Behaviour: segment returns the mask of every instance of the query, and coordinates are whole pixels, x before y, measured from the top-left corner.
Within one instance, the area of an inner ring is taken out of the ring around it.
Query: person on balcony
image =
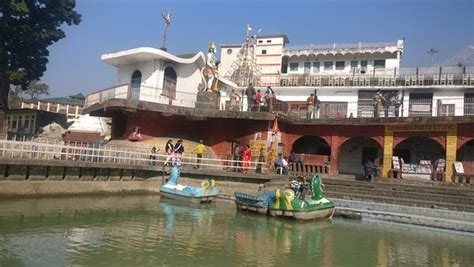
[[[260,108],[263,103],[262,95],[260,90],[257,90],[257,92],[255,98],[255,102],[257,110],[260,111]]]
[[[399,117],[401,104],[401,100],[397,97],[395,96],[391,101],[395,109],[395,116],[398,117]]]
[[[244,152],[243,159],[243,163],[242,172],[246,174],[249,172],[251,157],[251,150],[250,145],[247,144]]]
[[[266,111],[271,112],[273,111],[273,100],[275,97],[275,93],[271,87],[269,86],[268,86],[265,92],[264,97],[267,104],[268,110]]]
[[[314,114],[315,106],[315,98],[314,94],[310,94],[310,95],[307,99],[306,104],[307,102],[307,109],[306,118],[308,119],[312,119]]]
[[[247,88],[246,87],[245,93],[247,97],[247,107],[248,105],[247,111],[252,111],[252,107],[255,105],[255,101],[256,91],[252,83],[251,82]]]
[[[183,140],[181,139],[179,140],[178,140],[174,147],[174,153],[175,157],[174,162],[176,166],[181,166],[183,161],[183,155],[184,151]]]

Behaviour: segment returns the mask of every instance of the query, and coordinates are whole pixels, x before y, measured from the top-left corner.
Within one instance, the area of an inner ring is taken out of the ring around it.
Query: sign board
[[[444,172],[444,171],[446,164],[445,159],[439,159],[437,163],[436,170],[438,172]]]
[[[250,141],[251,155],[254,157],[259,157],[262,152],[265,157],[267,153],[267,141],[265,140],[252,140]]]
[[[393,168],[396,169],[400,169],[400,161],[398,157],[397,156],[393,156],[392,158]]]
[[[454,162],[454,165],[456,173],[462,174],[464,173],[464,169],[462,163],[463,162]]]
[[[431,105],[429,104],[412,104],[410,110],[416,112],[430,112],[431,110]]]

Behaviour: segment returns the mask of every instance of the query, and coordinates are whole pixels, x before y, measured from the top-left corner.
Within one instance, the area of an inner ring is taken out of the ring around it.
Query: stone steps
[[[454,203],[441,202],[420,200],[418,199],[403,198],[387,197],[385,196],[371,195],[350,193],[350,194],[342,192],[334,192],[325,190],[325,194],[330,198],[334,198],[354,200],[363,201],[375,202],[380,203],[393,204],[418,207],[432,208],[449,210],[469,212],[474,212],[474,205],[469,205]]]
[[[351,194],[355,194],[373,196],[380,196],[396,198],[407,199],[412,199],[445,203],[454,203],[466,205],[470,205],[474,206],[474,197],[461,196],[452,194],[446,192],[442,194],[436,193],[426,193],[422,192],[397,190],[393,190],[382,188],[369,188],[353,187],[334,185],[327,185],[325,188],[325,192],[335,192]]]

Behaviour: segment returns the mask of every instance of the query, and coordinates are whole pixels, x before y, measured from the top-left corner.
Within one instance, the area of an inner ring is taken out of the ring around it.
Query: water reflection
[[[308,222],[298,222],[290,219],[266,217],[250,213],[237,212],[233,203],[222,202],[209,206],[198,206],[146,196],[88,198],[27,200],[5,203],[0,202],[0,266],[22,265],[27,266],[102,265],[112,266],[137,265],[142,266],[168,265],[219,266],[223,264],[234,266],[260,265],[295,266],[306,265],[317,266],[472,266],[474,260],[471,251],[473,237],[397,225],[366,221],[347,221],[340,219],[332,221]]]

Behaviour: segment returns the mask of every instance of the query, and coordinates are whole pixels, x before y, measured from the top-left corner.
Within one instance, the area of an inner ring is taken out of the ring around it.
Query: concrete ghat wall
[[[19,197],[56,196],[79,195],[86,195],[95,194],[93,195],[109,194],[158,193],[162,183],[162,177],[136,181],[72,181],[68,180],[58,181],[53,180],[35,181],[18,181],[8,180],[0,181],[0,198]],[[215,181],[220,191],[220,197],[230,199],[234,197],[234,193],[237,189],[241,192],[256,193],[259,187],[259,183],[251,183],[227,181]],[[179,181],[182,184],[199,186],[203,179],[185,178],[181,177]]]

